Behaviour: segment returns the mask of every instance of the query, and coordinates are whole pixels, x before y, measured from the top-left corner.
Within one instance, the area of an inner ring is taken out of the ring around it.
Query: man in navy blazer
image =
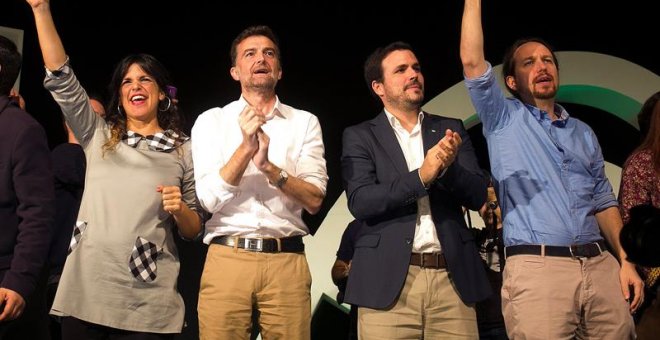
[[[10,92],[20,70],[21,58],[14,43],[5,37],[0,35],[0,339],[49,339],[45,292],[47,272],[45,268],[55,211],[53,177],[51,172],[49,150],[45,133],[42,127],[10,97]]]
[[[373,119],[345,129],[343,136],[342,171],[349,209],[354,217],[365,222],[355,243],[355,250],[344,301],[358,306],[360,339],[461,338],[477,339],[478,333],[474,304],[492,293],[471,232],[467,228],[461,207],[477,210],[485,205],[487,190],[487,179],[479,166],[466,130],[460,120],[428,114],[421,110],[424,94],[424,80],[419,63],[409,44],[396,42],[372,52],[364,66],[365,79],[373,94],[382,101],[385,110]]]

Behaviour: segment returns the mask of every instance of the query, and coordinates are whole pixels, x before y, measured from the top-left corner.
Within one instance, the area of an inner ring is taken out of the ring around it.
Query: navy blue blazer
[[[407,274],[413,243],[417,212],[417,198],[429,195],[432,216],[448,267],[448,272],[463,302],[469,304],[485,299],[492,293],[471,231],[467,227],[462,211],[462,206],[475,210],[481,208],[487,197],[487,180],[477,161],[468,133],[460,120],[424,113],[421,130],[425,153],[443,137],[447,128],[460,134],[463,141],[455,160],[445,173],[431,184],[428,190],[424,188],[417,170],[409,171],[403,153],[386,115],[383,111],[376,118],[345,129],[343,135],[342,167],[343,183],[347,196],[349,209],[354,217],[365,222],[355,243],[355,250],[345,296],[345,302],[374,309],[382,309],[394,304],[404,285]]]
[[[0,287],[10,289],[20,294],[29,303],[29,297],[34,290],[40,274],[45,265],[50,245],[51,231],[55,213],[53,177],[50,162],[50,152],[44,130],[38,122],[14,103],[5,95],[0,95]]]

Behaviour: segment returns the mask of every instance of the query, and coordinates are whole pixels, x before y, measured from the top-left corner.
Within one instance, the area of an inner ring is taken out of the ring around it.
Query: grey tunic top
[[[69,67],[65,65],[57,76],[48,71],[44,84],[61,108],[69,125],[84,149],[87,160],[85,187],[71,249],[66,261],[51,313],[58,316],[71,316],[92,323],[129,331],[160,333],[181,333],[184,321],[184,302],[177,290],[177,279],[179,272],[179,258],[173,238],[176,231],[174,218],[163,209],[161,194],[156,190],[157,186],[180,186],[183,200],[192,209],[202,214],[196,195],[190,144],[188,139],[170,152],[151,151],[143,139],[134,148],[123,142],[118,143],[115,150],[103,152],[102,147],[110,137],[110,130],[105,121],[96,115],[89,104],[87,95]]]

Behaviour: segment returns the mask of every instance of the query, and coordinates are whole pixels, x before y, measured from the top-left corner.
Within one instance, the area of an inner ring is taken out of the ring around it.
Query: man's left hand
[[[621,288],[624,296],[630,304],[630,311],[632,313],[640,307],[644,299],[644,285],[643,281],[639,276],[636,270],[635,265],[623,259],[621,264],[620,275]],[[631,285],[633,289],[633,298],[631,302],[630,298],[630,289]]]
[[[269,137],[261,128],[257,131],[258,145],[259,143],[258,149],[252,159],[254,163],[258,170],[262,171],[266,170],[270,162],[268,158],[269,141]]]

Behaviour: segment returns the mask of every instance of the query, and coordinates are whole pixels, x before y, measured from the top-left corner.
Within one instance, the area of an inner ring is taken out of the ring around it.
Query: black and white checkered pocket
[[[137,237],[136,241],[131,254],[129,262],[129,268],[133,277],[143,282],[151,282],[155,280],[157,276],[157,258],[162,249],[158,250],[155,244],[141,237]]]
[[[76,248],[80,241],[87,227],[87,222],[83,221],[76,221],[73,232],[68,251],[68,255],[69,254]]]

